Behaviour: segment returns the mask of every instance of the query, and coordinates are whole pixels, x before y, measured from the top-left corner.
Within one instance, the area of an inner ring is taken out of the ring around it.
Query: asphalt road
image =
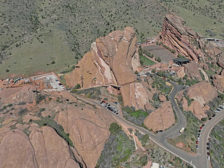
[[[207,151],[206,147],[209,135],[213,127],[224,118],[224,111],[219,112],[215,117],[210,120],[207,121],[201,132],[200,140],[199,143],[199,147],[196,154],[192,154],[182,150],[168,143],[167,140],[168,138],[172,138],[177,136],[180,135],[179,131],[182,127],[186,128],[187,124],[186,119],[183,113],[179,108],[175,99],[176,94],[184,88],[183,86],[178,85],[174,83],[171,84],[174,86],[169,96],[169,99],[173,107],[173,109],[175,113],[177,122],[176,121],[175,125],[163,132],[156,135],[148,130],[142,127],[136,125],[126,120],[122,117],[118,115],[113,115],[113,117],[117,120],[126,124],[131,127],[136,129],[145,134],[148,134],[150,139],[151,140],[156,144],[165,150],[169,152],[183,160],[191,165],[195,168],[210,168],[210,163],[208,159],[207,158]],[[77,98],[85,102],[96,105],[101,108],[111,113],[110,111],[104,108],[95,100],[89,99],[76,95],[74,96]]]

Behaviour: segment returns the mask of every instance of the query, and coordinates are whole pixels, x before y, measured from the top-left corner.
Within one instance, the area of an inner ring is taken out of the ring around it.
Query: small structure
[[[157,163],[153,163],[151,167],[152,168],[159,168],[159,164]]]
[[[177,58],[173,59],[173,62],[178,65],[181,65],[189,63],[191,61],[189,59],[181,57],[182,58]]]

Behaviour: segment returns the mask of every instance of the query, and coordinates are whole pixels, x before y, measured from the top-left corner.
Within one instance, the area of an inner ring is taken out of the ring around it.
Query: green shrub
[[[112,123],[110,126],[109,130],[111,134],[115,134],[119,132],[120,130],[121,132],[121,127],[116,123]]]
[[[54,129],[60,137],[62,137],[68,144],[70,146],[74,147],[73,143],[69,137],[69,134],[65,132],[63,127],[54,120],[52,118],[48,117],[41,117],[41,120],[35,120],[34,122],[38,124],[40,127],[44,126],[48,126]]]

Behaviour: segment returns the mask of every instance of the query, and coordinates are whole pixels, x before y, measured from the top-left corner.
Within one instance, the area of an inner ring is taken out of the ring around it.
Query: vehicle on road
[[[179,132],[182,134],[184,132],[185,128],[183,127],[182,127]]]

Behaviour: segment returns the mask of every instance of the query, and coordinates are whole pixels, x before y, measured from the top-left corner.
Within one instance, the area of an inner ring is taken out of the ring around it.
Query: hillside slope
[[[136,29],[140,40],[143,40],[149,37],[157,34],[160,30],[163,18],[167,11],[155,0],[130,0],[126,1],[122,0],[116,1],[105,0],[107,1],[89,0],[76,1],[66,0],[63,1],[57,0],[52,1],[48,0],[43,1],[25,0],[19,0],[15,2],[11,0],[0,1],[0,62],[2,62],[0,69],[0,77],[5,77],[12,73],[29,75],[39,71],[60,71],[67,67],[66,71],[72,69],[71,65],[81,58],[89,49],[90,44],[98,37],[103,36],[114,30],[121,29],[127,26],[131,26]]]

